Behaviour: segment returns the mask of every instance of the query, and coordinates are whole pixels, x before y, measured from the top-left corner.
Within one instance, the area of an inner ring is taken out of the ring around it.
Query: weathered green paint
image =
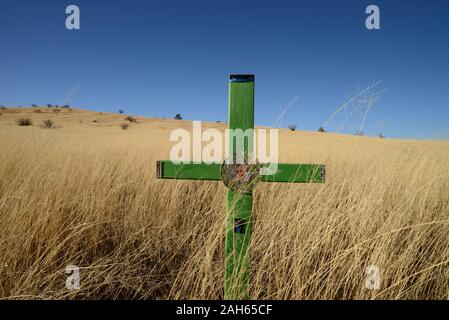
[[[212,164],[202,163],[198,164],[190,163],[185,163],[175,164],[168,160],[164,160],[160,161],[157,161],[157,178],[162,179],[174,179],[197,180],[221,180],[221,175],[220,171],[221,165],[219,164]]]
[[[225,272],[224,299],[244,299],[249,297],[247,291],[250,275],[249,247],[251,234],[252,193],[235,192],[228,188],[226,205],[227,219],[227,225],[225,245]],[[252,75],[245,79],[245,75],[238,81],[229,81],[229,110],[228,121],[229,129],[245,131],[249,129],[247,136],[250,139],[244,139],[243,150],[234,149],[238,146],[233,135],[227,136],[228,140],[235,140],[229,144],[228,155],[233,157],[237,153],[243,153],[247,160],[253,150],[253,146],[254,112],[254,83]],[[192,163],[174,164],[170,161],[157,161],[157,178],[164,179],[211,180],[221,180],[221,164]],[[314,183],[324,182],[324,166],[313,164],[278,164],[278,171],[273,175],[263,175],[260,181],[269,182]]]
[[[254,131],[254,81],[249,82],[229,82],[229,95],[228,118],[228,128],[234,130],[240,129],[244,132],[249,129]],[[253,151],[253,143],[247,139],[244,140],[244,150],[236,150],[237,142],[235,138],[231,135],[228,136],[229,141],[228,148],[228,155],[231,156],[236,153],[240,153],[243,151],[247,156],[248,153]],[[253,132],[247,132],[252,135],[251,139],[253,139]]]
[[[251,236],[251,231],[252,227],[251,222],[252,204],[253,198],[251,193],[237,193],[228,189],[227,194],[226,213],[227,211],[227,225],[225,245],[225,272],[224,295],[224,299],[249,299],[247,288],[249,283],[250,273],[249,245]]]
[[[291,164],[279,163],[278,165],[277,172],[273,175],[263,175],[261,180],[264,182],[273,182],[296,183],[320,183],[324,182],[325,176],[325,169],[323,165],[315,164]]]
[[[225,246],[225,272],[224,299],[240,299],[247,298],[247,289],[249,282],[250,270],[249,249],[248,251],[251,233],[252,193],[239,193],[228,189],[226,209],[227,215],[227,224]],[[248,131],[249,135],[249,139],[244,139],[244,149],[239,151],[237,141],[230,143],[228,152],[229,156],[236,154],[243,154],[246,160],[253,150],[254,126],[254,81],[244,82],[235,82],[229,81],[229,94],[228,123],[229,129],[236,130]],[[228,137],[228,141],[235,139],[231,131]],[[242,225],[243,232],[236,232],[240,225]]]

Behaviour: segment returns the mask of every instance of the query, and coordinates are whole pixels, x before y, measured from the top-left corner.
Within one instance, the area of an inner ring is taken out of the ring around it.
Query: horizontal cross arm
[[[325,166],[320,164],[293,164],[277,163],[277,170],[274,174],[270,175],[262,175],[262,182],[275,182],[298,183],[321,183],[325,182]],[[268,167],[268,165],[264,165],[264,167]]]
[[[169,160],[164,160],[160,161],[157,161],[157,179],[174,179],[197,180],[221,180],[221,176],[220,171],[221,165],[212,163],[213,164],[203,163],[182,163],[176,164]]]

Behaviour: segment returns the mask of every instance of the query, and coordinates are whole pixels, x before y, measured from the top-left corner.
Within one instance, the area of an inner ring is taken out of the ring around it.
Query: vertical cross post
[[[325,179],[325,166],[320,164],[294,164],[280,163],[276,164],[277,170],[269,175],[262,175],[261,168],[268,168],[269,164],[255,164],[253,152],[254,130],[254,75],[231,75],[229,84],[228,145],[228,160],[221,164],[213,163],[174,163],[169,160],[156,161],[157,179],[173,179],[222,181],[227,188],[226,213],[225,266],[224,299],[243,299],[248,298],[248,286],[250,274],[249,244],[251,235],[252,189],[256,182],[311,183],[322,183]]]
[[[246,298],[250,272],[250,263],[248,250],[251,234],[252,191],[244,192],[240,192],[229,189],[227,191],[226,209],[227,215],[227,224],[225,246],[225,272],[224,299],[231,299]],[[254,121],[254,75],[231,75],[229,85],[229,99],[228,122],[228,155],[233,161],[237,161],[237,156],[241,155],[245,163],[253,157]],[[239,150],[239,146],[236,135],[240,133],[241,129],[243,136],[243,150]]]

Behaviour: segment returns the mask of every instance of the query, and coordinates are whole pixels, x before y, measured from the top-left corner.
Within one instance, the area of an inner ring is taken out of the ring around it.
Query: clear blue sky
[[[256,125],[273,125],[279,114],[279,104],[285,107],[295,96],[300,98],[287,112],[282,125],[297,124],[298,129],[315,130],[325,122],[351,91],[372,81],[383,80],[382,88],[386,89],[368,116],[364,132],[368,135],[377,135],[381,129],[389,137],[428,139],[449,128],[449,1],[440,0],[428,1],[353,1],[168,1],[64,0],[46,1],[0,0],[0,104],[10,106],[53,103],[61,105],[71,89],[78,87],[70,102],[71,106],[102,111],[115,111],[122,109],[131,114],[172,117],[179,112],[186,119],[211,121],[227,119],[227,75],[231,73],[254,73],[256,77]],[[381,13],[381,30],[369,31],[365,28],[365,7],[370,4],[379,5]],[[65,28],[65,7],[70,4],[79,5],[81,13],[81,30],[70,31]],[[362,118],[355,114],[354,121],[343,132],[352,133]],[[379,123],[384,123],[385,129],[379,128]]]

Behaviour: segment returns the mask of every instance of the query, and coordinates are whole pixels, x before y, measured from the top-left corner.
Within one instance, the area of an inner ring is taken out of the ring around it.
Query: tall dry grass
[[[219,182],[160,181],[155,179],[155,160],[168,157],[168,133],[173,123],[142,123],[124,132],[118,125],[98,127],[76,123],[54,130],[0,124],[0,298],[64,298],[159,299],[222,299],[225,220],[225,187]],[[281,161],[326,163],[328,179],[324,185],[259,184],[254,193],[254,230],[251,244],[252,274],[249,292],[253,299],[449,299],[449,143],[386,140],[315,133],[281,132]],[[71,264],[80,266],[81,288],[77,291],[67,291],[65,268]],[[379,290],[365,289],[366,269],[370,264],[380,267],[381,285]]]

